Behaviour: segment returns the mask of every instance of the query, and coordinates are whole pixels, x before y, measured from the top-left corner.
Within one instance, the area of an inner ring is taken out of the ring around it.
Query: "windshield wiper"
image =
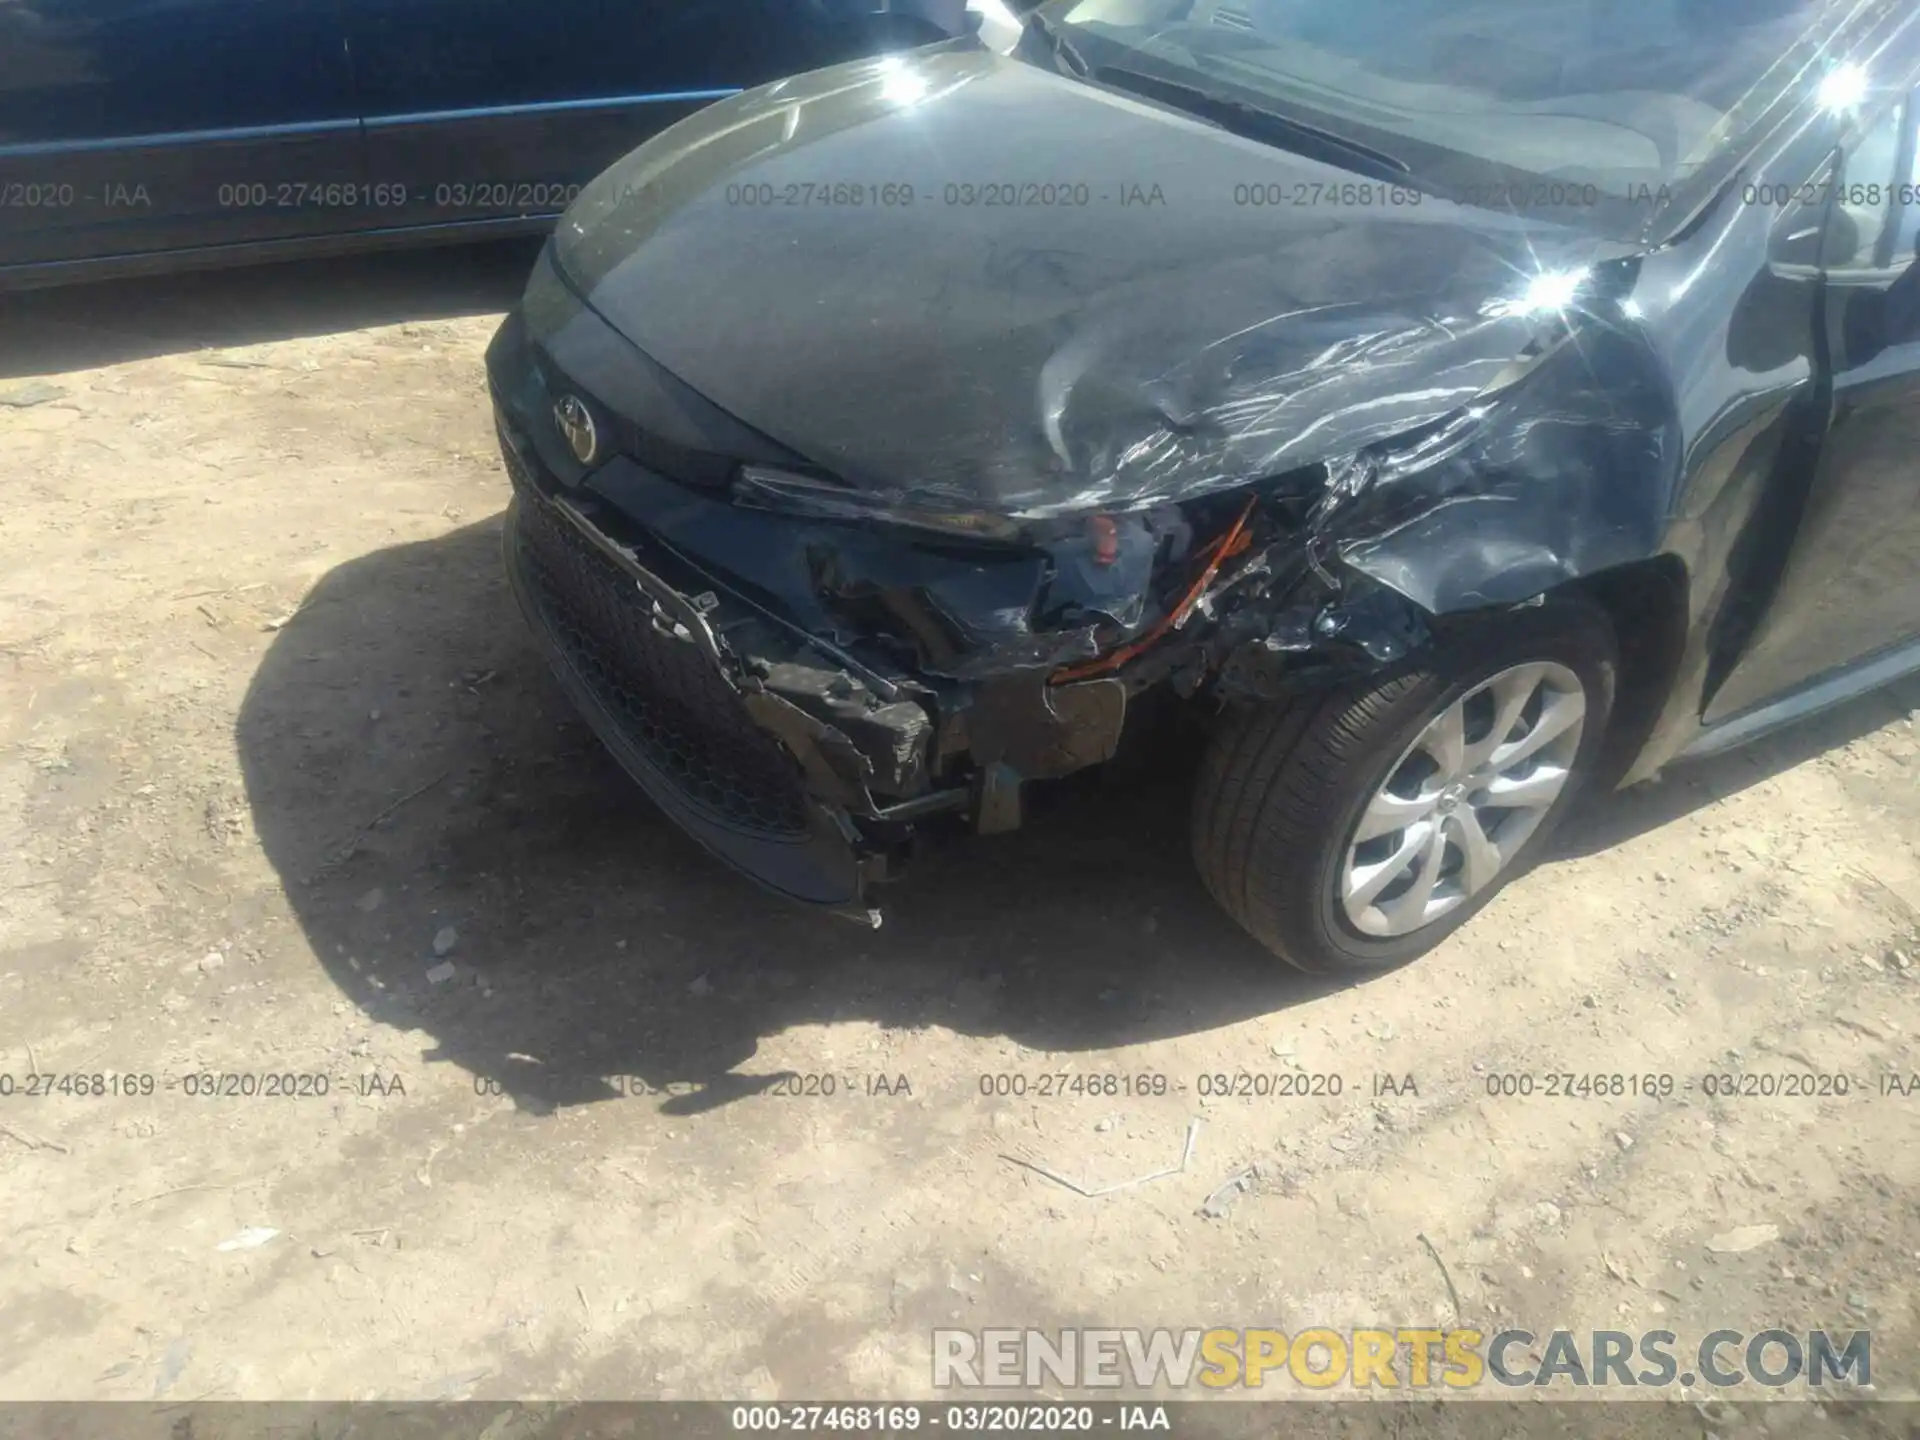
[[[1027,27],[1042,38],[1057,61],[1082,77],[1090,76],[1093,69],[1056,23],[1035,10],[1029,12],[1023,19]]]
[[[1411,167],[1395,155],[1314,124],[1197,86],[1152,73],[1123,66],[1100,66],[1091,77],[1097,81],[1175,106],[1239,135],[1352,168],[1357,161],[1363,173],[1392,181],[1411,174]]]

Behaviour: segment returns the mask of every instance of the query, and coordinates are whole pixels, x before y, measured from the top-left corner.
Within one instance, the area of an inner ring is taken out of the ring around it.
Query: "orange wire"
[[[1176,607],[1145,635],[1101,657],[1054,672],[1049,683],[1065,683],[1114,669],[1142,653],[1184,622],[1225,561],[1247,549],[1252,541],[1247,529],[1257,498],[1250,498],[1234,525],[1217,541],[1207,548],[1213,552],[1207,565]]]

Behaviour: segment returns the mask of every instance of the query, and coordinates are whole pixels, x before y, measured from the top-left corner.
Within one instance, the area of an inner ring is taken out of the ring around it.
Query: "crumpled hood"
[[[1625,254],[1621,247],[1560,228],[1424,197],[1391,197],[1378,183],[1026,64],[960,45],[813,72],[712,106],[651,141],[591,184],[560,224],[555,257],[589,304],[648,355],[733,414],[861,489],[893,499],[1036,515],[1085,506],[1121,508],[1192,497],[1345,453],[1457,409],[1522,354],[1542,322],[1502,308],[1536,275]]]

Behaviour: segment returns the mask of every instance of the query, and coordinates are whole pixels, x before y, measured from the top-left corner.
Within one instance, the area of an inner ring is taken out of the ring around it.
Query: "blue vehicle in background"
[[[414,241],[461,240],[547,227],[588,180],[648,137],[713,100],[791,73],[945,38],[965,28],[962,0],[233,0],[0,0],[0,288]]]

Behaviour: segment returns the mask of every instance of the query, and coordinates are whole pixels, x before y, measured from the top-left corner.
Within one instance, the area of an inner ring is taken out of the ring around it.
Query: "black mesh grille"
[[[546,505],[522,495],[515,543],[534,600],[576,672],[618,721],[624,735],[683,795],[732,825],[783,837],[807,834],[806,811],[793,764],[776,742],[756,725],[708,655],[692,643],[661,632],[653,623],[652,604],[628,575]]]

